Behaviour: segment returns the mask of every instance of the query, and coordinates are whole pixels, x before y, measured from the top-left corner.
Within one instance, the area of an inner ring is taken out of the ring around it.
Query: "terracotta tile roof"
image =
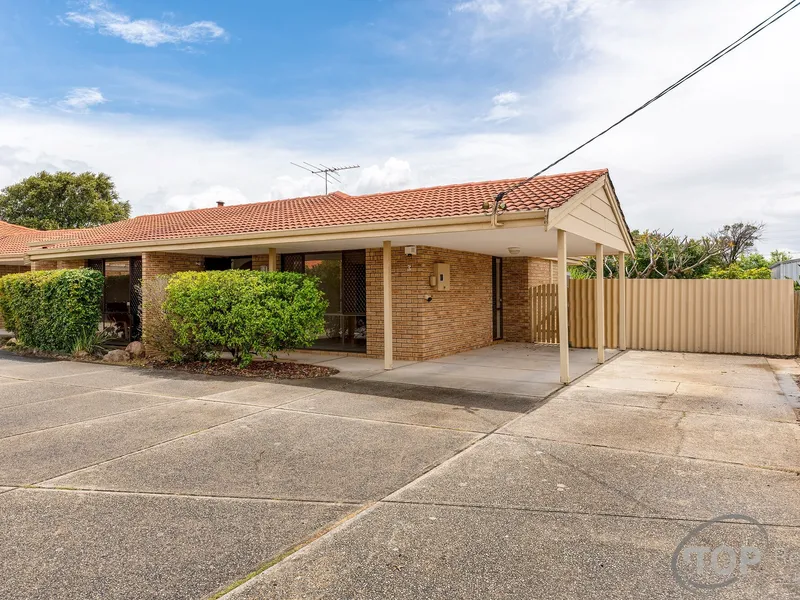
[[[34,242],[56,240],[62,240],[71,238],[83,231],[87,232],[92,230],[56,230],[44,231],[31,229],[20,227],[19,230],[4,229],[0,225],[0,256],[11,254],[26,254],[30,248],[30,243]],[[10,225],[10,227],[17,227],[4,222],[0,221],[1,225]]]
[[[308,197],[140,216],[128,220],[94,228],[69,232],[56,247],[93,245],[264,232],[282,231],[324,227],[477,215],[483,214],[483,201],[492,201],[498,193],[525,179],[520,178],[485,182],[460,184],[358,196],[350,196],[341,192]],[[524,184],[506,196],[507,212],[531,211],[558,207],[599,178],[607,174],[607,169],[539,177]]]
[[[33,232],[37,230],[35,230],[18,225],[13,224],[0,220],[0,237],[26,232]]]

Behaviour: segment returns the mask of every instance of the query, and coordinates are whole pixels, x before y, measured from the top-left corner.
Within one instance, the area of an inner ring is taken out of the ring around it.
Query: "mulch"
[[[216,376],[253,377],[271,379],[302,379],[326,377],[339,373],[337,369],[321,366],[290,362],[260,361],[253,361],[249,366],[242,368],[236,365],[229,359],[219,359],[213,362],[200,361],[183,363],[177,363],[157,361],[149,362],[148,366],[153,368]]]
[[[0,347],[0,351],[6,351],[17,355],[35,358],[63,360],[152,369],[177,371],[215,376],[228,376],[271,379],[303,379],[327,377],[337,374],[338,370],[334,368],[291,362],[263,361],[254,361],[246,368],[237,367],[231,359],[219,359],[213,362],[201,361],[182,363],[176,363],[158,360],[142,359],[119,363],[105,363],[98,357],[90,355],[82,358],[19,347]]]

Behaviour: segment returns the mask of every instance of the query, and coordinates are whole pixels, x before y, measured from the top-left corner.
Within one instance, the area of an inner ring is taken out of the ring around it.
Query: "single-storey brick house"
[[[6,225],[0,228],[0,274],[24,268],[40,269],[90,267],[101,269],[108,278],[104,309],[106,321],[121,323],[128,338],[142,335],[140,281],[179,271],[238,268],[299,271],[317,275],[329,302],[325,337],[318,342],[319,349],[357,352],[384,359],[388,369],[394,359],[425,360],[485,346],[498,340],[531,341],[530,287],[536,284],[561,282],[562,380],[569,380],[566,332],[566,272],[568,258],[599,254],[607,250],[622,255],[633,251],[631,237],[606,169],[534,178],[471,183],[357,196],[334,192],[326,195],[142,216],[92,229],[42,232]],[[498,194],[518,185],[497,202]]]

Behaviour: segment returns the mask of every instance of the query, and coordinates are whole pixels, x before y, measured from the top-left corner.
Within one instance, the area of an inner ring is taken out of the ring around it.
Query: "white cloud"
[[[107,100],[103,95],[98,88],[74,88],[67,93],[64,99],[59,102],[58,106],[65,110],[80,112],[86,112],[92,107],[107,102]]]
[[[475,13],[491,18],[496,16],[503,12],[503,3],[499,0],[468,0],[470,1],[460,2],[454,6],[454,11],[458,12]]]
[[[82,11],[68,12],[63,20],[86,28],[97,29],[101,34],[118,37],[130,43],[153,47],[163,44],[189,44],[205,42],[226,38],[226,33],[224,29],[212,21],[198,21],[185,25],[176,25],[152,19],[134,19],[123,13],[113,11],[105,0],[86,0]]]
[[[228,205],[232,205],[246,203],[248,200],[241,190],[236,187],[220,185],[211,185],[207,187],[201,184],[194,186],[199,190],[194,192],[166,194],[164,210],[170,211],[200,208],[204,208],[216,206],[216,203],[221,201]]]
[[[5,94],[0,94],[0,104],[9,107],[17,109],[26,109],[30,108],[34,105],[35,99],[28,97],[22,97]]]
[[[486,118],[487,121],[502,122],[519,116],[523,113],[516,107],[522,97],[516,92],[509,91],[494,96],[492,100],[493,106]]]
[[[520,31],[535,22],[553,35],[533,41],[525,35],[516,37],[520,44],[557,43],[566,26],[576,42],[576,54],[550,61],[546,71],[520,60],[514,78],[504,85],[520,97],[508,106],[520,112],[509,129],[497,130],[474,116],[487,114],[486,96],[444,98],[426,90],[423,98],[389,91],[384,95],[363,95],[361,100],[299,126],[255,125],[245,137],[210,130],[203,124],[97,112],[79,117],[60,111],[18,109],[0,103],[0,188],[42,169],[101,170],[113,175],[123,198],[131,201],[137,214],[191,206],[211,206],[220,194],[230,204],[321,193],[324,183],[293,168],[289,162],[356,162],[370,167],[343,173],[342,191],[352,194],[420,186],[529,175],[592,136],[722,48],[779,6],[782,0],[754,3],[744,0],[673,0],[669,3],[602,0],[603,9],[563,12],[515,0],[487,26],[500,30],[510,23]],[[796,28],[800,14],[797,10],[770,29],[609,134],[556,167],[552,172],[609,167],[630,226],[699,234],[741,218],[767,222],[763,251],[781,247],[800,253],[800,119],[796,118],[796,99],[800,94],[800,75],[793,60],[800,52]],[[494,58],[511,69],[515,64],[504,52]],[[451,14],[452,19],[477,20],[475,13]]]
[[[362,169],[355,187],[356,194],[364,194],[395,190],[409,187],[413,180],[411,166],[409,162],[391,157],[385,162],[383,166],[375,165]]]

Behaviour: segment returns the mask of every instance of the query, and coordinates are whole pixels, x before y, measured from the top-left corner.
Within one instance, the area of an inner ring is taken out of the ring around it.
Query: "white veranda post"
[[[387,371],[393,368],[393,346],[392,323],[392,294],[391,241],[383,241],[383,305],[384,327],[384,367]]]
[[[566,232],[558,228],[557,233],[557,278],[558,300],[559,341],[560,349],[560,381],[565,384],[570,383],[569,366],[569,344],[568,321],[567,286],[567,247]]]
[[[597,360],[598,364],[604,363],[605,359],[604,349],[605,347],[605,324],[604,320],[605,316],[604,297],[604,248],[602,244],[596,243],[596,295],[595,299],[596,311],[596,328]]]

